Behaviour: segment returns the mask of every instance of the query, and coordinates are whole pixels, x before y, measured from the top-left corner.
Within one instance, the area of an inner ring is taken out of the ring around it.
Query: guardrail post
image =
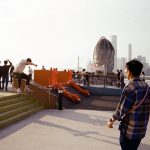
[[[50,107],[51,99],[51,89],[53,88],[49,87],[48,94],[49,92],[49,105]]]
[[[63,91],[64,90],[60,89],[58,91],[58,109],[61,110],[62,110],[62,95]]]

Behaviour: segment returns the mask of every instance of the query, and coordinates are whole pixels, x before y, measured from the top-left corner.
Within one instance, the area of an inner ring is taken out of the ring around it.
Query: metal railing
[[[89,81],[87,81],[86,77],[85,79],[87,84],[89,82],[90,85],[96,85],[105,87],[108,86],[118,86],[117,83],[118,85],[117,80],[117,75],[89,75]],[[79,84],[84,84],[84,82],[82,78],[80,79],[75,79],[75,82]]]

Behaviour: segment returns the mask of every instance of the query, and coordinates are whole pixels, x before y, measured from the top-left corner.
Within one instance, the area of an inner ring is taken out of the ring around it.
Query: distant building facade
[[[128,60],[129,62],[132,58],[132,44],[128,44]]]
[[[117,68],[120,70],[124,70],[125,68],[126,63],[127,61],[125,57],[122,57],[117,59],[118,63]]]
[[[143,65],[143,71],[144,71],[146,75],[150,75],[150,67],[148,63],[146,61],[146,57],[144,57],[140,55],[139,56],[138,55],[136,59],[138,59]]]
[[[111,40],[110,40],[113,46],[115,51],[114,60],[114,67],[113,71],[116,72],[117,68],[117,35],[112,35],[111,38]]]

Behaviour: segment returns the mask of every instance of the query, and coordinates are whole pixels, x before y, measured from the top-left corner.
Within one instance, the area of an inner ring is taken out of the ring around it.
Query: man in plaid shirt
[[[113,123],[117,120],[120,121],[119,129],[120,131],[120,143],[122,150],[137,150],[142,138],[144,138],[146,133],[148,121],[149,121],[150,111],[150,95],[149,88],[148,84],[144,81],[140,79],[140,75],[143,67],[142,63],[136,60],[132,60],[127,63],[126,64],[126,71],[127,77],[130,82],[125,86],[122,92],[120,101],[115,112],[112,117],[107,123],[108,127],[112,128]],[[130,112],[134,106],[138,105],[143,99],[145,96],[145,99],[141,105],[134,110]]]

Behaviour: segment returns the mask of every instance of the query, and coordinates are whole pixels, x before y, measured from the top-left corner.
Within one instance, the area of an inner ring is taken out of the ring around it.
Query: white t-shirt
[[[23,73],[24,70],[26,66],[26,60],[21,60],[19,64],[17,64],[17,66],[15,68],[14,72],[19,73]]]
[[[29,74],[33,74],[33,71],[30,67],[29,72]]]

